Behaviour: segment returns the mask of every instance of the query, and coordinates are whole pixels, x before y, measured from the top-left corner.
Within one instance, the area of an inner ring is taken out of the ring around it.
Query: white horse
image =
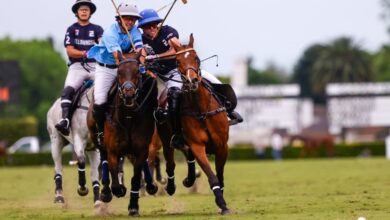
[[[81,96],[77,108],[74,112],[71,121],[70,133],[69,136],[64,136],[55,128],[55,124],[62,118],[62,110],[60,104],[60,99],[56,100],[47,113],[47,128],[50,136],[51,144],[51,151],[55,166],[55,174],[54,178],[55,182],[55,196],[54,203],[63,203],[65,202],[62,190],[62,149],[69,143],[73,144],[77,157],[79,184],[77,191],[80,196],[84,196],[88,194],[88,188],[86,187],[85,168],[85,152],[88,156],[91,167],[91,178],[94,196],[94,201],[95,205],[100,202],[99,197],[99,192],[100,188],[99,181],[99,174],[98,167],[100,163],[100,155],[99,151],[92,148],[93,144],[89,136],[86,120],[87,116],[88,107],[90,103],[92,95],[92,89],[86,89]]]

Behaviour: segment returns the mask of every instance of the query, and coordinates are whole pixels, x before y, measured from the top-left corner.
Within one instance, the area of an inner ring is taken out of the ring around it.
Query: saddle
[[[232,111],[236,108],[237,104],[237,98],[235,93],[233,89],[230,84],[215,84],[210,82],[206,79],[203,78],[202,81],[204,84],[214,96],[221,106],[225,107],[228,112]]]

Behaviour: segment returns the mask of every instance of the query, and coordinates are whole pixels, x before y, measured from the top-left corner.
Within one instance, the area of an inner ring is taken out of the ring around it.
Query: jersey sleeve
[[[98,25],[97,24],[96,31],[96,40],[95,38],[96,43],[100,43],[98,42],[99,38],[103,37],[102,36],[104,31],[102,27]]]
[[[135,25],[131,30],[132,41],[133,41],[134,46],[136,49],[143,48],[142,34],[141,33],[137,27],[136,29]]]
[[[166,34],[167,32],[166,39],[167,41],[174,37],[178,38],[179,40],[179,35],[176,29],[173,28],[169,26],[166,26]]]
[[[75,45],[75,31],[73,27],[72,29],[72,26],[68,28],[66,34],[65,33],[64,46],[66,47],[70,45]]]

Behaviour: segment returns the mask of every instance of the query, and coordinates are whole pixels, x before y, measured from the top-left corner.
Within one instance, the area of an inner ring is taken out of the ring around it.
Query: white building
[[[333,83],[326,86],[328,115],[329,125],[329,132],[336,135],[340,135],[344,129],[350,129],[350,130],[362,128],[390,128],[390,83]],[[357,138],[354,136],[349,139]],[[352,135],[350,131],[348,135]]]
[[[285,85],[248,86],[239,87],[235,87],[236,94],[238,98],[238,104],[236,110],[244,117],[244,122],[230,127],[230,131],[229,144],[242,143],[248,143],[261,144],[265,145],[269,144],[269,138],[273,129],[286,129],[288,133],[298,133],[304,128],[312,124],[313,120],[313,105],[311,100],[299,98],[300,89],[298,85],[294,84],[287,84]]]

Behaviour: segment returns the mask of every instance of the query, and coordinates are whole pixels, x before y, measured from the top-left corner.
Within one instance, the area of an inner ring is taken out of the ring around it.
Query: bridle
[[[136,85],[130,80],[126,76],[126,81],[121,84],[119,82],[119,75],[118,73],[117,80],[117,90],[118,88],[119,97],[122,101],[125,107],[133,107],[134,105],[134,100],[131,105],[126,104],[126,97],[124,93],[123,94],[123,90],[129,90],[133,88],[135,89],[135,94],[139,93],[138,92],[139,86]],[[131,58],[128,58],[121,60],[119,65],[118,66],[118,70],[120,66],[127,63],[134,63],[139,64],[139,63],[138,59]],[[133,100],[136,98],[132,97]]]
[[[156,80],[153,81],[153,85],[150,87],[148,92],[139,105],[136,101],[140,96],[140,92],[142,89],[144,84],[146,84],[146,81],[153,78],[150,77],[144,81],[143,82],[141,78],[137,86],[130,80],[126,80],[121,86],[119,83],[119,74],[117,77],[117,86],[119,98],[121,99],[124,106],[128,108],[134,108],[133,112],[136,112],[140,110],[150,95],[156,82]],[[129,104],[131,105],[126,104],[126,97],[124,93],[123,94],[123,90],[128,90],[132,89],[133,87],[135,90],[134,94],[136,94],[132,97],[132,104]],[[119,63],[118,67],[124,64],[129,63],[134,63],[138,64],[140,63],[138,59],[131,58],[128,58],[121,60],[120,65]],[[138,74],[140,74],[139,72],[138,70]],[[128,79],[128,77],[125,78]],[[135,107],[136,104],[136,108],[133,107]]]
[[[178,70],[181,74],[180,75],[183,81],[183,89],[185,92],[196,91],[201,81],[197,78],[201,77],[200,61],[199,57],[196,55],[196,67],[194,66],[188,66],[184,69],[180,71],[179,65],[179,61],[177,60],[178,65]],[[196,51],[192,48],[189,48],[178,51],[175,56],[182,54],[184,54],[184,58],[187,58],[185,53],[188,53],[192,51]],[[190,74],[191,72],[195,73],[198,77],[196,78],[195,79],[191,79]]]

